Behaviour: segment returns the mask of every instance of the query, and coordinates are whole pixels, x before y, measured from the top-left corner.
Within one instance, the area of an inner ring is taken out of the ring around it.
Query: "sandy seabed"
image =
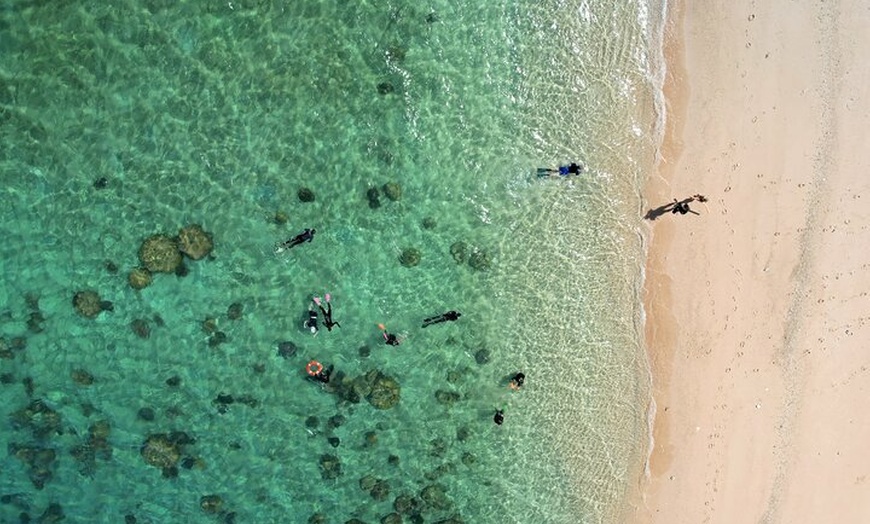
[[[645,294],[647,347],[652,367],[655,405],[654,442],[646,474],[640,481],[639,496],[630,510],[636,523],[771,523],[870,522],[870,451],[870,419],[863,412],[870,383],[870,352],[866,348],[870,310],[870,210],[870,134],[870,59],[870,8],[860,0],[797,2],[787,0],[690,2],[672,2],[666,42],[668,123],[658,171],[650,178],[645,193],[651,234]],[[692,214],[655,213],[662,205],[697,194],[707,196],[708,202],[690,202]]]

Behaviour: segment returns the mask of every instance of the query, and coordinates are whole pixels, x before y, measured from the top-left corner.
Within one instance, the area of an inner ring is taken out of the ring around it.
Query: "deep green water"
[[[0,522],[50,521],[49,503],[59,504],[68,522],[231,522],[320,522],[382,522],[400,495],[442,492],[446,499],[403,514],[403,522],[538,523],[611,522],[642,467],[647,437],[648,374],[641,341],[640,281],[643,255],[639,189],[653,162],[657,143],[655,67],[661,6],[635,0],[541,2],[489,1],[192,1],[46,2],[4,0],[0,5],[0,248],[1,426]],[[213,257],[187,262],[188,276],[157,274],[151,287],[135,292],[126,282],[142,240],[154,233],[172,234],[196,222],[214,235]],[[401,402],[389,411],[346,401],[305,378],[304,365],[315,358],[352,378],[377,369],[401,384]],[[197,440],[182,453],[197,462],[167,479],[139,453],[147,435],[181,430]],[[312,295],[331,293],[340,329],[311,336],[301,326]],[[93,320],[76,315],[71,299],[78,290],[94,290],[115,306]],[[537,179],[534,169],[577,159],[589,170],[577,179]],[[452,258],[450,246],[459,241],[489,257],[492,266],[482,272]],[[402,198],[371,209],[365,192],[388,182],[401,184]],[[276,256],[273,245],[309,226],[318,228],[313,242]],[[87,462],[89,428],[99,421],[109,422],[108,446]],[[420,319],[452,309],[462,311],[461,321],[420,329]],[[367,474],[385,481],[390,493],[380,502],[359,486]],[[323,454],[339,457],[342,475],[324,480],[319,464]],[[228,341],[212,348],[202,323],[212,317]],[[522,392],[510,392],[503,378],[522,369],[528,378]],[[397,348],[384,345],[377,323],[408,338]],[[403,268],[398,257],[407,246],[421,251],[420,265]],[[222,497],[222,512],[208,515],[199,505],[206,494]],[[231,404],[224,414],[213,401],[220,393],[257,402]],[[28,466],[24,449],[50,455],[39,472]],[[46,410],[32,424],[22,424],[21,410],[41,404]],[[288,359],[277,355],[280,341],[293,341],[299,352]],[[137,337],[130,325],[139,319],[150,326],[149,338]],[[436,401],[438,391],[459,393],[450,407]],[[296,196],[300,187],[312,189],[317,200],[304,204]],[[76,369],[94,377],[89,386],[72,379]],[[496,407],[507,409],[503,426],[491,422]],[[242,318],[230,320],[228,307],[241,303]],[[326,421],[337,414],[346,421],[334,429]],[[474,355],[486,349],[489,362],[480,365]],[[153,420],[142,420],[141,408],[153,409]]]

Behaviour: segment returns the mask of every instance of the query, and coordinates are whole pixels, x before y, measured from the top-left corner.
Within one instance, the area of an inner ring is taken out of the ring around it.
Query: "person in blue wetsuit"
[[[538,168],[538,177],[548,177],[556,175],[561,177],[565,177],[573,175],[578,175],[582,173],[584,169],[582,165],[572,162],[572,164],[560,166],[558,169],[554,168]]]
[[[562,176],[578,175],[583,171],[583,167],[573,162],[567,166],[561,166],[559,169],[559,175]]]

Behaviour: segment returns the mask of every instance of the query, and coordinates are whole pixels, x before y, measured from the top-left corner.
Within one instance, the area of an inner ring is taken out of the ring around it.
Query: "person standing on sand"
[[[679,212],[682,216],[690,212],[690,208],[689,207],[688,202],[680,202],[674,199],[674,208],[670,211],[674,214]]]

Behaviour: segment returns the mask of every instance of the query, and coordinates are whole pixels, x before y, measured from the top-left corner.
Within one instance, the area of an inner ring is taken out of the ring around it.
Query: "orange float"
[[[307,373],[312,376],[317,376],[322,372],[323,368],[322,364],[314,360],[312,360],[307,364],[306,369]]]

